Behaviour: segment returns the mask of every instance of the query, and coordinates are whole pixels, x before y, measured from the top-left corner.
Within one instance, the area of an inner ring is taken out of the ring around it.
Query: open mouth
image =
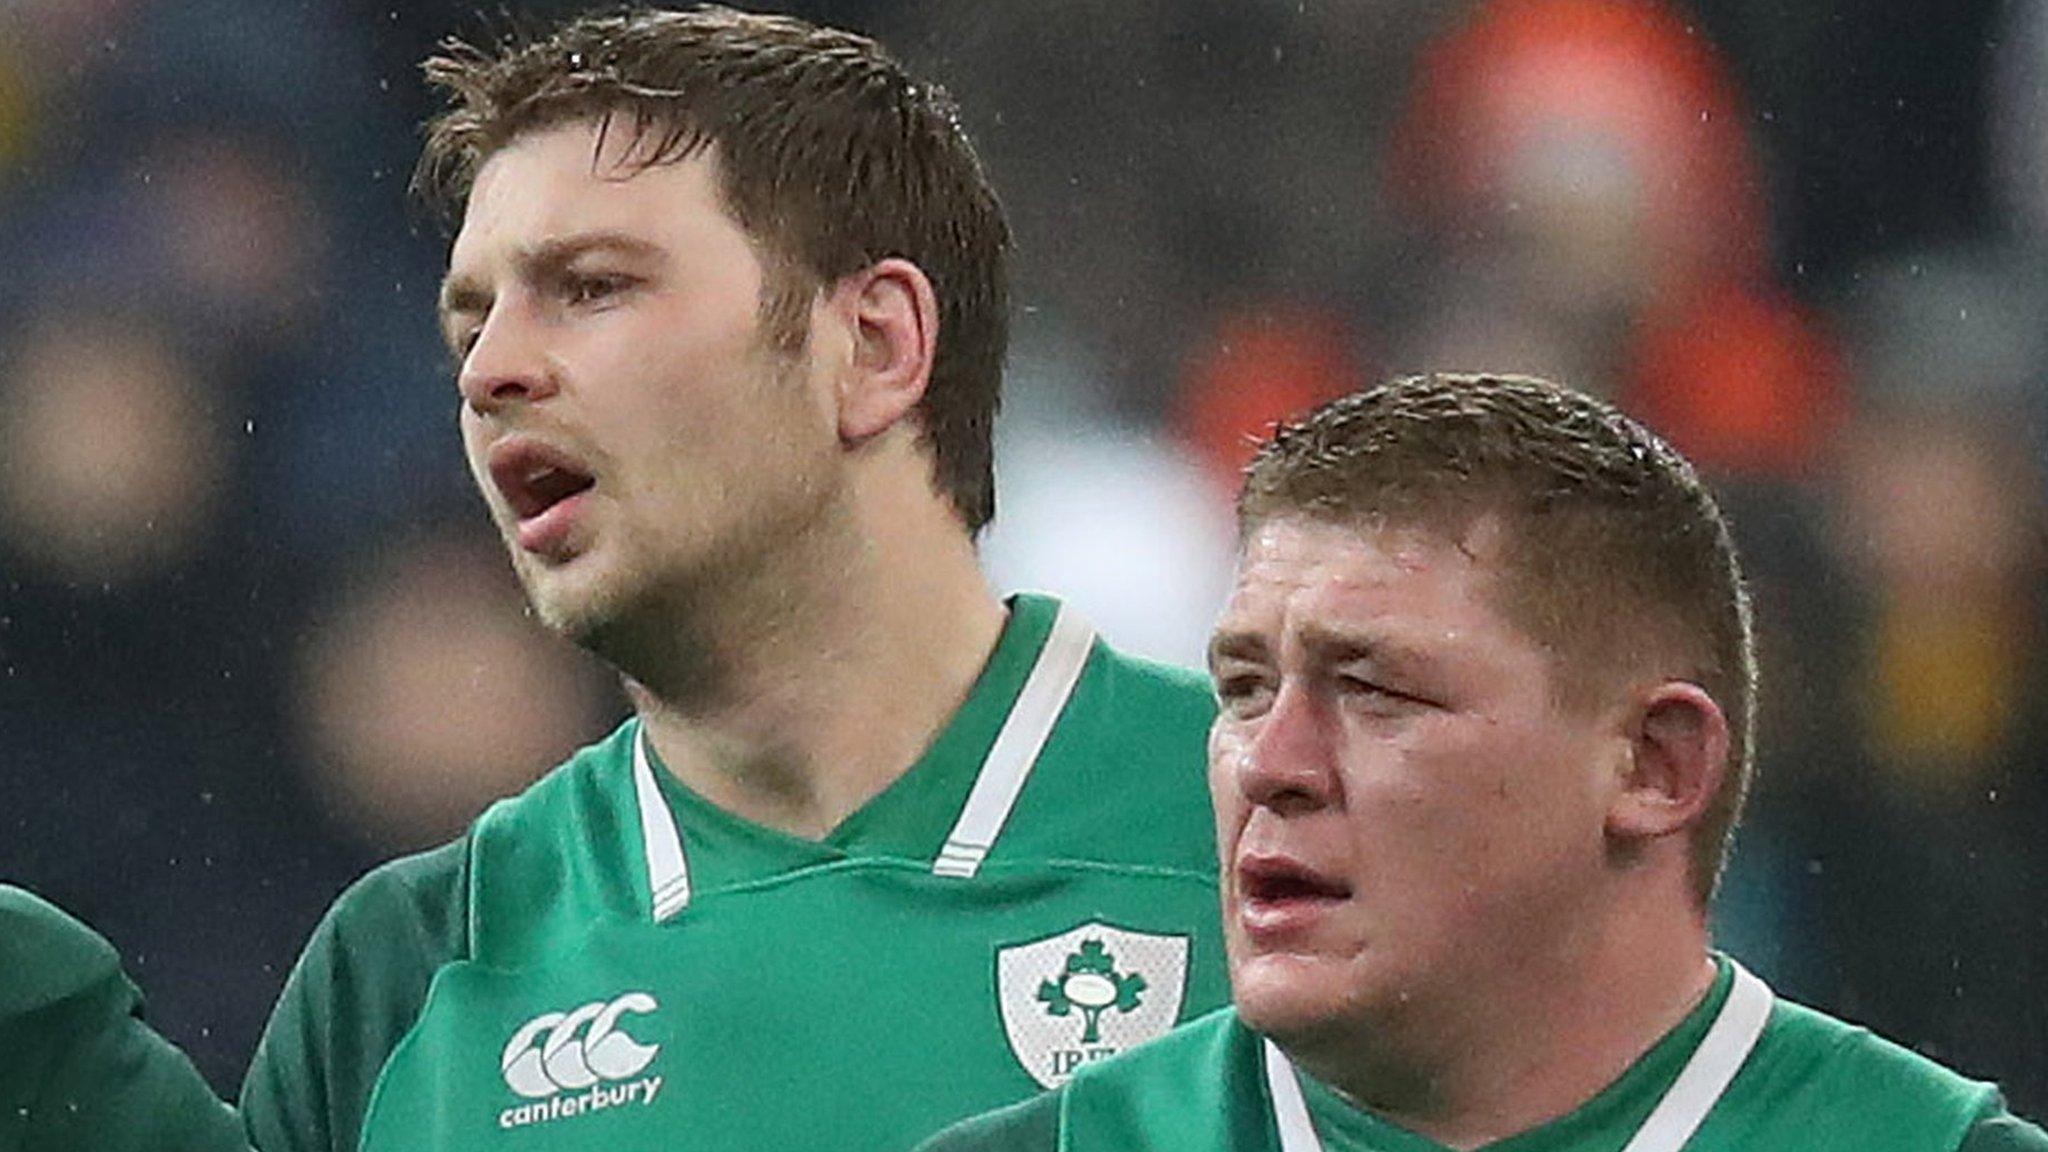
[[[523,520],[537,516],[561,502],[594,486],[594,478],[586,474],[554,467],[542,467],[526,476],[506,491],[508,501],[517,516]]]
[[[1352,887],[1342,880],[1325,876],[1294,860],[1277,857],[1251,857],[1240,861],[1237,869],[1238,889],[1241,898],[1257,904],[1280,905],[1304,902],[1326,902],[1347,899],[1352,893]]]
[[[520,521],[532,520],[559,504],[594,487],[595,477],[564,454],[544,445],[534,442],[508,443],[492,453],[489,470],[493,481],[509,508]]]

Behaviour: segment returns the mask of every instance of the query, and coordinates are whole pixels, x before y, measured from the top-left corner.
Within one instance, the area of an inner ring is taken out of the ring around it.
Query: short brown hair
[[[1561,696],[1584,703],[1654,659],[1662,673],[1695,681],[1725,710],[1732,733],[1728,773],[1695,834],[1694,885],[1703,905],[1714,893],[1749,786],[1756,673],[1751,609],[1728,524],[1692,465],[1655,434],[1600,400],[1550,382],[1529,377],[1432,374],[1403,379],[1331,402],[1272,436],[1249,467],[1237,508],[1245,535],[1267,520],[1289,516],[1344,522],[1371,521],[1461,532],[1481,516],[1499,516],[1508,540],[1499,589],[1505,614],[1555,655]]]
[[[431,121],[413,187],[450,215],[458,211],[483,163],[522,134],[581,120],[633,133],[635,161],[653,166],[709,151],[718,160],[724,204],[763,252],[770,273],[763,320],[778,343],[799,346],[816,292],[887,257],[908,259],[931,277],[939,305],[939,331],[931,380],[917,410],[923,440],[934,456],[934,483],[973,532],[994,516],[992,432],[1007,341],[1007,222],[948,95],[939,87],[917,81],[871,39],[798,20],[707,6],[684,11],[638,8],[578,17],[542,35],[513,36],[486,50],[452,39],[422,65],[428,82],[446,92],[449,105]]]

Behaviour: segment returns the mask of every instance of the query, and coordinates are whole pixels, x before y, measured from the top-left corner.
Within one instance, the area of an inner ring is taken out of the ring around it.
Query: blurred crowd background
[[[1127,648],[1193,662],[1229,579],[1229,496],[1250,435],[1318,400],[1390,374],[1435,368],[1540,371],[1617,398],[1709,469],[1737,523],[1760,601],[1766,673],[1760,784],[1720,912],[1720,938],[1781,988],[2004,1084],[2023,1111],[2048,1113],[2048,722],[2043,520],[2048,396],[2048,4],[2018,0],[1041,0],[1028,4],[821,0],[788,9],[875,33],[956,94],[1018,228],[1017,338],[1000,441],[1000,516],[984,550],[999,584],[1060,589]],[[438,40],[569,5],[341,0],[7,0],[0,11],[0,878],[34,887],[96,923],[123,948],[161,1026],[230,1092],[293,956],[330,897],[372,862],[438,841],[624,714],[607,677],[528,622],[459,459],[450,368],[430,321],[446,236],[403,196],[427,100],[414,65]]]

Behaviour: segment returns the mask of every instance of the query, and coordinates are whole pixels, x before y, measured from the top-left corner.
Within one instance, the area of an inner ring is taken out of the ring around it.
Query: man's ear
[[[1616,840],[1639,842],[1681,831],[1697,823],[1711,804],[1729,770],[1730,737],[1726,716],[1708,693],[1697,684],[1669,680],[1646,689],[1628,724],[1630,755],[1619,790],[1608,811],[1606,830]]]
[[[831,293],[832,307],[841,315],[852,338],[851,359],[838,385],[838,422],[841,441],[855,445],[884,433],[908,415],[924,395],[934,362],[939,319],[935,292],[928,277],[916,264],[901,258],[887,258],[839,281]]]

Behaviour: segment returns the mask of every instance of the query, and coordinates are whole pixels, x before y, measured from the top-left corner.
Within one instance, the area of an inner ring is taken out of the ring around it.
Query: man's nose
[[[1253,805],[1270,808],[1284,814],[1318,809],[1336,802],[1342,790],[1336,767],[1341,728],[1330,702],[1320,699],[1300,681],[1285,680],[1238,760],[1237,783],[1245,799]]]
[[[479,415],[496,415],[510,405],[540,401],[558,391],[557,371],[540,336],[539,327],[501,304],[487,317],[465,355],[458,376],[458,387],[465,403]]]

